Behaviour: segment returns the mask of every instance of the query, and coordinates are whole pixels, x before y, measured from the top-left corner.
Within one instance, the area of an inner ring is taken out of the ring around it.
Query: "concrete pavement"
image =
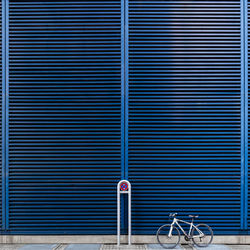
[[[118,248],[117,247],[116,245],[108,244],[103,245],[99,244],[0,244],[0,250],[119,250],[164,250],[159,244],[131,245],[133,246],[129,247],[125,245]],[[192,245],[180,245],[175,248],[177,250],[250,250],[250,245],[223,245],[213,244],[206,248],[199,248]]]

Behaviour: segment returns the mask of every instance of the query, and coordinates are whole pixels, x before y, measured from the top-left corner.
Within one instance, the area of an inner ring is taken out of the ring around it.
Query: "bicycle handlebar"
[[[170,212],[169,217],[176,217],[178,213],[171,213]]]

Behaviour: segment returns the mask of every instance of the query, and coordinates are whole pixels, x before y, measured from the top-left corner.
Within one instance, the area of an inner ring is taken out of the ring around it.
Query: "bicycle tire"
[[[213,238],[213,232],[210,226],[209,226],[205,224],[199,224],[195,226],[206,236],[202,237],[194,237],[195,232],[199,233],[193,226],[191,233],[192,240],[195,245],[199,247],[207,247],[212,242]],[[207,236],[209,237],[208,240],[207,238],[208,242],[205,242],[205,241],[201,243],[201,239],[204,238],[204,240]],[[200,240],[200,242],[197,241]],[[206,233],[205,231],[206,229]]]
[[[164,240],[168,240],[169,239],[168,234],[169,231],[171,226],[170,224],[165,224],[158,229],[157,234],[157,240],[160,245],[164,248],[166,249],[170,249],[174,248],[179,244],[180,240],[180,233],[178,229],[174,226],[173,227],[173,231],[175,235],[175,237],[173,239],[174,242],[172,243],[164,243]],[[162,235],[163,231],[166,232],[168,233]]]

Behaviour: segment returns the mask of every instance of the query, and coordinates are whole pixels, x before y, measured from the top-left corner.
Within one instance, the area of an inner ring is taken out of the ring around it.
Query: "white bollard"
[[[117,185],[117,245],[120,246],[120,207],[121,209],[120,200],[121,202],[120,195],[123,194],[128,194],[128,245],[131,245],[131,185],[129,181],[125,180],[121,180]]]

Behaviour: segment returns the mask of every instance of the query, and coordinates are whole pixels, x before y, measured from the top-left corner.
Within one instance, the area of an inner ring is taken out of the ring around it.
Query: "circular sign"
[[[123,191],[127,191],[128,189],[128,184],[126,182],[122,182],[120,185],[120,189]]]

